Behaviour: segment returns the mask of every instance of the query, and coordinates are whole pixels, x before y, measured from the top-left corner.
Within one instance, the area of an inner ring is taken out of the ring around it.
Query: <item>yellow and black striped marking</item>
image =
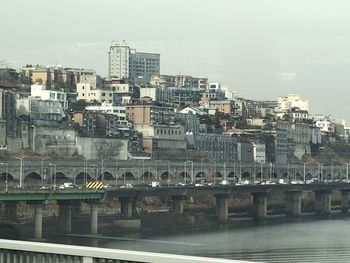
[[[89,189],[103,189],[104,185],[104,184],[105,183],[101,182],[95,181],[97,182],[87,182],[86,184],[86,188]]]

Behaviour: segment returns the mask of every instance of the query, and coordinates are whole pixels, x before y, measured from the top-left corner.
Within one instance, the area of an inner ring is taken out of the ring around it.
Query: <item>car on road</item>
[[[120,188],[133,188],[133,185],[129,183],[125,183],[127,184],[121,186]]]

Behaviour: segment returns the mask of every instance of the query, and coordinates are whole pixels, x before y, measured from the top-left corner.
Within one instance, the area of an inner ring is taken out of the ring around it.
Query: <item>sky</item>
[[[107,76],[107,54],[111,40],[126,40],[130,46],[140,51],[161,53],[161,74],[185,74],[209,78],[209,80],[227,85],[239,96],[254,99],[264,99],[273,100],[280,96],[295,92],[310,101],[310,113],[330,115],[336,118],[350,119],[349,89],[350,83],[350,1],[346,0],[143,0],[2,0],[1,7],[0,61],[5,61],[13,67],[19,67],[28,64],[52,65],[57,64],[67,67],[94,68],[101,76]]]

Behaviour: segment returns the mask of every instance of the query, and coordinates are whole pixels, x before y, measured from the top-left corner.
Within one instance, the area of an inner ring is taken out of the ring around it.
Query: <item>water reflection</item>
[[[121,234],[117,236],[101,236],[97,238],[85,237],[74,235],[69,238],[71,244],[106,247],[111,248],[191,255],[236,259],[242,259],[260,262],[350,262],[350,218],[339,217],[325,218],[310,217],[299,219],[288,220],[284,218],[276,218],[263,223],[257,223],[252,221],[238,222],[234,225],[208,230],[201,230],[189,233],[164,233],[145,236],[138,233],[128,234]],[[62,238],[57,242],[68,243],[68,238]]]

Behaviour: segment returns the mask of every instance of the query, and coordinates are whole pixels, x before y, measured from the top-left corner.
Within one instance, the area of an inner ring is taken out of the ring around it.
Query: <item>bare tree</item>
[[[99,140],[94,143],[95,145],[98,156],[99,161],[100,160],[104,159],[105,160],[110,160],[115,159],[119,154],[123,143],[119,141],[106,140],[108,139],[102,140],[103,139]]]

